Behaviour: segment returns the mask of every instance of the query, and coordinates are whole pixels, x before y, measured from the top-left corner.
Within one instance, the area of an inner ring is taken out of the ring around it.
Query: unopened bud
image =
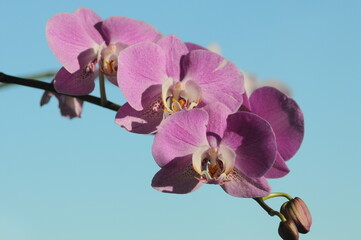
[[[299,235],[298,230],[295,224],[291,219],[288,219],[284,222],[280,222],[279,229],[278,227],[278,232],[282,239],[287,240],[297,240],[299,239]]]
[[[300,233],[306,233],[310,231],[310,229],[312,222],[312,217],[309,210],[307,206],[302,199],[301,199],[297,197],[283,204],[280,211],[286,218],[292,220],[295,224],[297,228]]]

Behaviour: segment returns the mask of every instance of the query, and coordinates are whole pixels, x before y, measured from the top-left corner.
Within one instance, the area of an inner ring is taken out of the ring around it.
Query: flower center
[[[113,44],[103,48],[100,53],[100,58],[99,63],[100,69],[104,74],[109,75],[116,75],[118,67],[118,56],[121,50],[125,49],[123,48],[125,47],[120,44]]]
[[[180,82],[173,84],[173,79],[169,78],[162,84],[162,101],[165,109],[167,113],[172,114],[182,110],[189,110],[194,108],[200,103],[201,97],[201,93],[200,88],[197,84],[192,81],[188,81],[184,83]]]
[[[193,154],[192,158],[193,166],[194,170],[199,173],[201,177],[197,179],[203,182],[211,184],[219,184],[221,185],[225,183],[230,181],[227,175],[232,171],[234,167],[235,155],[234,151],[229,148],[225,146],[220,146],[219,148],[211,147],[201,148]]]

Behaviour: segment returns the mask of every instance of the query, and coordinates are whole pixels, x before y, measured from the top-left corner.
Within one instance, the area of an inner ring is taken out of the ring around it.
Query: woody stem
[[[36,88],[52,92],[57,93],[52,83],[49,83],[31,79],[17,77],[5,74],[1,72],[0,73],[0,82],[7,84],[14,84]],[[121,106],[114,103],[106,100],[102,103],[100,98],[94,96],[88,95],[75,96],[64,94],[62,94],[62,95],[75,97],[84,101],[115,111],[118,111]]]

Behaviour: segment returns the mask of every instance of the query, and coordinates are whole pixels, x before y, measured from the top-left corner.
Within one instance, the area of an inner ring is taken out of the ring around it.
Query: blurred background
[[[287,1],[283,0],[261,1],[163,1],[119,0],[97,1],[3,0],[1,4],[0,27],[1,46],[0,71],[10,75],[23,76],[59,69],[60,65],[48,47],[45,36],[45,22],[56,13],[73,12],[79,7],[89,7],[103,18],[120,15],[138,19],[150,23],[164,34],[176,34],[183,40],[206,46],[214,42],[220,46],[223,56],[232,61],[241,69],[253,74],[261,81],[276,79],[288,86],[305,114],[305,136],[303,144],[295,157],[288,162],[291,172],[286,177],[270,181],[273,191],[282,191],[302,198],[308,205],[313,215],[313,225],[309,234],[300,236],[302,240],[319,239],[359,239],[361,207],[357,200],[361,197],[360,177],[361,109],[359,94],[361,87],[361,3],[357,1]],[[152,177],[159,169],[151,155],[152,136],[130,134],[114,123],[115,112],[85,102],[81,119],[68,120],[60,115],[56,98],[43,108],[39,106],[42,91],[20,86],[9,86],[0,89],[0,240],[69,240],[128,239],[132,240],[193,239],[279,239],[277,231],[279,220],[275,217],[270,217],[251,199],[242,199],[229,196],[218,186],[208,185],[191,194],[175,195],[156,192],[150,185]],[[125,100],[117,88],[108,83],[107,92],[110,100],[122,104]],[[283,199],[269,202],[276,209],[282,204]]]

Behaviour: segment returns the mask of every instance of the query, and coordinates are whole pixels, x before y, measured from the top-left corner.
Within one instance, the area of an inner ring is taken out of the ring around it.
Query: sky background
[[[126,1],[75,1],[35,1],[5,0],[1,2],[0,29],[0,71],[10,75],[23,76],[50,70],[58,70],[60,66],[47,44],[45,36],[46,21],[57,13],[74,11],[79,7],[89,7],[104,19],[116,15],[127,16],[148,22],[165,34],[176,34],[183,40],[206,46],[214,41],[220,45],[224,56],[242,69],[254,74],[261,80],[278,79],[291,88],[294,98],[303,110],[305,119],[305,138],[300,150],[288,164],[292,172],[285,177],[270,181],[273,191],[282,191],[301,198],[308,204],[313,216],[313,225],[310,234],[300,236],[301,240],[320,239],[359,239],[361,206],[359,202],[361,195],[360,179],[361,159],[361,106],[359,98],[361,87],[361,1],[223,1],[142,1],[138,0]],[[226,194],[218,186],[206,185],[194,193],[183,195],[174,195],[157,192],[149,186],[152,178],[159,168],[151,156],[152,137],[128,133],[114,123],[115,112],[85,103],[82,119],[69,120],[60,116],[56,100],[41,108],[39,104],[43,91],[19,86],[12,86],[0,90],[0,240],[76,240],[121,239],[134,240],[235,239],[279,239],[277,231],[279,220],[275,217],[270,217],[251,199],[239,199]],[[118,88],[108,84],[107,89],[110,100],[120,104],[125,102]],[[276,200],[269,203],[277,209],[284,201]]]

